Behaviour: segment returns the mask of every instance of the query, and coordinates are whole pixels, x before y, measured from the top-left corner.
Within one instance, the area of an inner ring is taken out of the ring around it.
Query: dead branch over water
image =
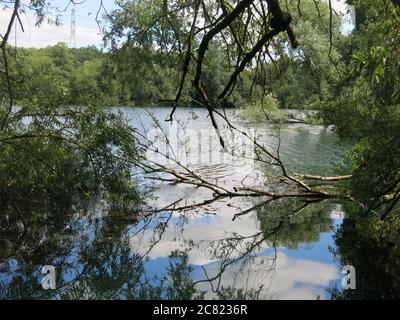
[[[166,210],[181,211],[188,211],[198,209],[224,199],[244,198],[251,199],[258,199],[256,204],[246,209],[241,209],[233,215],[233,220],[248,213],[252,212],[257,208],[268,203],[282,199],[300,199],[307,205],[311,203],[330,199],[341,200],[353,200],[349,194],[340,187],[340,183],[350,179],[352,175],[334,176],[324,176],[303,174],[289,171],[280,154],[281,140],[279,129],[271,138],[277,139],[278,143],[276,150],[272,151],[258,139],[249,135],[245,130],[230,123],[229,128],[237,134],[243,137],[257,149],[256,156],[253,160],[267,166],[267,170],[272,168],[275,173],[269,175],[268,185],[262,186],[255,186],[250,183],[245,183],[246,177],[241,183],[233,184],[229,186],[204,176],[178,158],[165,129],[150,111],[146,111],[153,122],[153,126],[162,133],[162,137],[157,137],[165,143],[166,151],[154,146],[154,142],[149,140],[146,135],[137,131],[138,135],[137,142],[142,150],[139,165],[147,179],[165,184],[175,185],[180,184],[209,190],[211,194],[210,198],[191,204],[179,204],[174,202],[173,206],[167,206]],[[317,180],[325,183],[317,185],[308,183]],[[150,152],[158,157],[147,157],[143,154]],[[222,152],[228,152],[226,148]]]

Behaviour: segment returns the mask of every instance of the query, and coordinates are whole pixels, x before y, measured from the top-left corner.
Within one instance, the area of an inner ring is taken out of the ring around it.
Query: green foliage
[[[121,116],[104,111],[96,107],[68,107],[60,106],[56,109],[40,106],[26,105],[10,115],[6,130],[2,131],[0,137],[0,142],[2,146],[0,171],[0,175],[4,192],[15,196],[42,195],[45,199],[48,195],[55,196],[65,194],[72,196],[76,194],[84,195],[88,197],[105,192],[104,196],[112,200],[120,200],[122,204],[136,204],[138,197],[131,175],[131,168],[135,162],[137,155],[132,129]]]
[[[357,12],[362,12],[363,19],[357,23],[357,28],[353,33],[346,47],[352,50],[344,79],[338,83],[329,96],[323,114],[326,123],[334,124],[339,135],[344,139],[348,139],[355,144],[351,158],[354,166],[353,193],[359,198],[366,202],[381,200],[384,195],[396,194],[400,187],[400,163],[397,156],[400,151],[399,137],[400,127],[400,87],[398,79],[400,71],[398,44],[400,39],[399,34],[400,17],[390,0],[377,1],[353,1]]]
[[[126,242],[118,246],[108,244],[101,244],[96,251],[102,255],[93,258],[102,260],[97,262],[98,268],[94,268],[80,280],[65,288],[60,295],[62,300],[83,299],[113,299],[124,298],[138,300],[198,300],[203,298],[204,294],[196,290],[194,282],[190,277],[191,267],[188,263],[187,253],[175,251],[168,256],[169,266],[165,277],[159,276],[149,279],[145,271],[142,259],[137,255],[130,253],[128,244]],[[111,258],[105,255],[111,252]]]
[[[365,217],[357,206],[346,204],[346,212],[349,216],[337,230],[334,237],[337,248],[336,247],[335,253],[340,261],[341,265],[351,265],[355,267],[356,273],[356,290],[341,290],[335,286],[331,291],[333,300],[356,300],[367,299],[365,300],[398,299],[400,295],[399,277],[400,273],[400,240],[398,231],[400,224],[398,217],[385,221],[373,216]]]
[[[178,77],[178,71],[171,65],[163,65],[158,61],[165,57],[154,50],[150,48],[146,49],[128,47],[123,50],[116,51],[110,54],[107,61],[109,74],[105,76],[110,82],[114,83],[115,87],[113,95],[117,100],[119,105],[134,105],[147,106],[165,104],[164,100],[173,100],[177,84],[176,80]]]
[[[301,1],[299,8],[296,3],[289,3],[288,11],[292,13],[293,27],[300,44],[298,48],[292,50],[288,44],[287,35],[281,35],[277,38],[274,50],[274,63],[270,62],[264,66],[264,83],[265,89],[273,94],[279,101],[281,108],[291,109],[314,110],[322,109],[325,99],[332,86],[338,79],[338,70],[342,69],[341,56],[338,49],[343,37],[339,32],[341,19],[334,14],[332,25],[332,44],[329,35],[329,8],[326,2]]]
[[[102,71],[103,57],[96,48],[68,49],[63,43],[55,46],[42,49],[7,49],[11,83],[11,91],[14,105],[10,108],[8,81],[3,74],[0,83],[1,90],[0,101],[0,136],[1,154],[0,177],[4,198],[39,197],[42,202],[65,193],[71,198],[78,196],[87,198],[97,195],[101,195],[113,202],[118,200],[120,205],[130,207],[135,206],[139,199],[131,174],[131,170],[137,158],[133,129],[121,115],[111,113],[102,106],[111,102],[102,92],[103,81]]]
[[[123,116],[109,111],[103,106],[111,106],[118,101],[115,94],[117,86],[111,76],[108,56],[94,47],[71,49],[61,43],[41,49],[6,48],[9,79],[3,72],[0,81],[0,144],[2,150],[0,154],[0,177],[3,200],[30,197],[46,203],[64,194],[65,200],[77,198],[89,199],[99,196],[124,209],[131,209],[137,206],[139,199],[132,173],[137,157],[137,152],[133,129]],[[1,60],[1,67],[5,68],[6,60]]]
[[[327,210],[326,203],[322,202],[310,203],[308,204],[301,201],[297,201],[284,199],[275,203],[268,204],[257,210],[257,216],[260,222],[260,228],[264,233],[267,239],[274,239],[275,246],[283,246],[292,249],[298,249],[300,244],[305,243],[310,243],[318,241],[321,233],[331,230],[332,226],[332,221]]]
[[[189,37],[185,8],[193,10],[194,4],[174,1],[168,3],[158,0],[143,0],[132,2],[125,2],[120,9],[113,11],[108,17],[111,28],[106,34],[105,39],[112,52],[111,57],[116,69],[115,76],[120,87],[120,101],[127,103],[146,105],[157,103],[162,104],[175,99],[184,69],[185,53],[189,44],[185,41]],[[202,71],[202,83],[209,99],[211,104],[216,107],[243,107],[252,97],[261,98],[265,93],[260,82],[252,82],[254,74],[251,70],[246,70],[238,80],[235,87],[225,100],[219,101],[218,96],[225,87],[234,69],[236,63],[226,57],[225,49],[221,41],[213,40],[209,44]],[[195,62],[192,58],[188,66],[180,104],[184,106],[191,105],[200,106],[203,99],[197,91],[191,85],[195,71]],[[217,3],[210,2],[203,5],[216,8]],[[192,44],[193,49],[197,43],[196,38]],[[237,24],[234,28],[241,28]]]
[[[189,259],[187,253],[180,251],[172,251],[169,257],[169,266],[167,270],[168,276],[166,279],[167,284],[165,288],[165,297],[169,300],[178,300],[201,299],[204,297],[204,293],[197,290],[194,282],[191,277],[191,273],[193,269],[189,264]]]
[[[37,104],[40,101],[42,105],[47,104],[48,106],[61,104],[78,105],[96,104],[100,106],[103,105],[112,105],[114,97],[106,91],[105,74],[103,68],[105,57],[102,53],[95,48],[69,49],[65,44],[62,43],[42,49],[25,49],[21,48],[16,51],[15,59],[9,59],[13,73],[17,77],[22,80],[13,84],[13,89],[15,93],[16,102],[22,104],[29,101]]]
[[[249,102],[242,111],[243,116],[257,121],[266,121],[270,122],[279,123],[286,121],[286,117],[279,109],[279,103],[275,97],[270,94],[265,97],[264,101],[259,101]]]

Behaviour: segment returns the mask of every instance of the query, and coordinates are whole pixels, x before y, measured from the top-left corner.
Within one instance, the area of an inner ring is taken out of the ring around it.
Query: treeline
[[[9,59],[15,78],[22,79],[14,87],[16,102],[22,104],[26,101],[49,105],[143,106],[168,106],[175,99],[181,72],[176,61],[179,57],[158,52],[153,49],[134,47],[107,52],[103,52],[94,46],[83,48],[69,48],[63,43],[43,48],[24,48],[12,49],[17,59]],[[229,78],[231,71],[222,51],[216,46],[212,46],[209,50],[203,73],[204,85],[212,101],[218,106],[244,108],[254,117],[261,112],[260,105],[265,105],[267,109],[272,110],[279,108],[308,109],[319,109],[319,102],[324,89],[321,85],[322,80],[316,76],[315,69],[310,60],[292,59],[289,53],[280,55],[279,60],[267,62],[255,70],[244,70],[228,98],[218,102],[217,98]],[[201,100],[189,81],[184,88],[180,104],[184,106],[197,106]],[[6,81],[3,80],[0,85],[6,93]]]
[[[59,44],[40,49],[32,48],[20,48],[14,49],[16,58],[9,59],[14,74],[17,79],[22,79],[14,87],[16,102],[22,104],[28,101],[51,106],[62,105],[88,105],[97,104],[112,105],[118,102],[117,85],[110,75],[109,68],[107,61],[107,56],[95,47],[91,47],[75,49],[69,48],[63,42]]]
[[[32,48],[9,49],[15,51],[16,59],[10,59],[11,68],[15,74],[16,78],[22,79],[15,88],[15,92],[18,102],[31,101],[51,105],[68,105],[135,106],[168,105],[175,97],[181,70],[176,67],[176,57],[167,56],[152,49],[140,48],[126,48],[122,50],[107,52],[103,52],[94,46],[83,48],[69,48],[64,42],[59,44],[40,49]],[[215,49],[205,71],[206,85],[211,97],[215,99],[224,82],[229,74],[228,69],[221,54]],[[250,88],[251,74],[247,81],[245,76],[243,84],[246,90],[240,89],[235,92],[232,99],[237,106],[247,99],[244,93]],[[182,105],[195,105],[197,100],[195,91],[188,85],[183,91]],[[3,81],[2,86],[6,86],[7,82]],[[233,102],[228,103],[232,106]]]

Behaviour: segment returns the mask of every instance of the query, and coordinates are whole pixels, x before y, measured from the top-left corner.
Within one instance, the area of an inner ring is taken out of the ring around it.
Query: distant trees
[[[83,48],[79,49],[70,49],[65,44],[61,43],[54,46],[50,46],[42,49],[28,48],[30,49],[20,48],[16,51],[17,64],[14,66],[14,73],[26,80],[14,84],[15,91],[17,89],[16,100],[20,103],[24,101],[40,101],[44,104],[53,105],[61,104],[80,105],[94,104],[96,103],[100,105],[111,104],[112,100],[104,75],[104,58],[101,52],[94,47]]]
[[[52,105],[59,103],[75,105],[82,105],[95,104],[99,106],[148,106],[155,105],[168,106],[173,101],[179,75],[179,71],[173,63],[168,64],[164,60],[169,57],[152,49],[132,48],[108,52],[103,52],[95,47],[79,48],[68,48],[66,44],[61,43],[41,49],[29,48],[19,48],[16,52],[18,63],[14,65],[14,61],[10,60],[13,70],[28,81],[15,83],[16,97],[17,102],[33,100]],[[224,79],[229,76],[229,68],[219,47],[212,47],[204,68],[205,87],[209,93],[210,99],[217,101],[218,92],[222,89]],[[261,82],[252,83],[253,74],[249,71],[242,76],[230,100],[231,105],[226,101],[221,102],[219,106],[231,106],[240,107],[244,106],[251,100],[261,100],[263,93]],[[183,91],[182,106],[196,105],[201,97],[187,84]],[[253,94],[248,94],[251,89]]]

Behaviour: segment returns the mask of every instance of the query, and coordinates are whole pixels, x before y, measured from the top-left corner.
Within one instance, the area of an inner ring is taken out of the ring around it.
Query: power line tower
[[[75,7],[75,3],[73,3],[71,11],[71,18],[70,35],[69,46],[73,48],[76,48],[76,29],[75,12],[76,8]]]

